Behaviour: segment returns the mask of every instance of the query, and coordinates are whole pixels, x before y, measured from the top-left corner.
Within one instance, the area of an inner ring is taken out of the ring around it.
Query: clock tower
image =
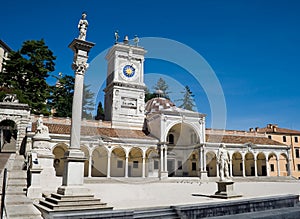
[[[144,123],[144,111],[145,105],[144,101],[145,97],[144,70],[144,55],[146,51],[136,43],[135,45],[130,45],[127,35],[122,43],[116,42],[114,46],[109,50],[106,56],[106,59],[108,63],[105,93],[105,120],[112,121],[112,128],[119,128],[141,130]]]

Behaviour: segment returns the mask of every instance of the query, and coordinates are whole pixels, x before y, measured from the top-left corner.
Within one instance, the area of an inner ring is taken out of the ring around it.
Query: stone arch
[[[68,150],[68,146],[65,144],[58,144],[54,146],[52,152],[54,156],[54,165],[53,163],[56,172],[56,176],[61,176],[63,175],[64,165],[64,155],[67,150]]]
[[[142,175],[142,171],[143,171],[142,167],[143,161],[143,153],[142,149],[141,149],[137,147],[134,147],[130,149],[128,159],[128,176],[131,177],[141,177]]]
[[[216,156],[215,152],[211,151],[208,151],[206,154],[206,167],[207,173],[209,177],[216,177],[217,175],[217,167]]]
[[[264,153],[262,152],[261,152],[257,154],[257,172],[258,176],[267,176],[267,170],[266,161],[266,157]]]
[[[108,152],[106,148],[103,146],[99,146],[94,149],[92,153],[92,167],[91,176],[94,177],[106,177],[107,175],[108,156]]]
[[[286,154],[285,153],[281,153],[279,156],[279,164],[280,176],[288,176],[288,158]]]
[[[147,149],[146,154],[146,176],[151,177],[158,177],[159,165],[160,159],[159,155],[157,151],[154,147],[150,147],[152,148]]]
[[[114,177],[124,177],[125,175],[125,165],[126,154],[125,150],[121,147],[116,147],[112,150],[111,157],[111,176]]]
[[[200,137],[197,132],[196,130],[198,130],[192,125],[194,124],[186,123],[179,122],[178,121],[168,125],[170,126],[166,129],[165,136],[164,134],[165,138],[164,141],[168,142],[170,135],[172,136],[173,144],[169,144],[170,146],[175,145],[193,145],[199,142],[200,141]]]
[[[15,121],[9,119],[5,119],[0,122],[0,138],[1,152],[15,152],[17,148],[17,142],[18,130],[17,125]]]
[[[84,162],[84,177],[87,177],[88,176],[89,166],[89,156],[90,152],[89,154],[89,149],[85,146],[82,145],[80,148],[84,153],[86,160]]]
[[[271,176],[277,176],[278,171],[277,162],[277,156],[274,152],[271,152],[271,154],[270,152],[268,156],[269,168],[270,169],[269,174]]]
[[[248,176],[255,176],[255,169],[254,154],[251,152],[247,152],[245,155],[245,175]]]
[[[237,151],[238,152],[234,152],[232,156],[232,176],[243,176],[243,168],[244,168],[243,164],[243,160],[242,155],[241,153]]]

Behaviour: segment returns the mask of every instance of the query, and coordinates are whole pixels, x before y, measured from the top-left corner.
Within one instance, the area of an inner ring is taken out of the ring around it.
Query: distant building
[[[0,41],[0,72],[2,72],[3,68],[3,63],[6,63],[4,62],[8,59],[8,55],[11,51],[11,48],[5,43],[1,40]]]
[[[254,130],[258,133],[263,133],[267,135],[269,139],[271,139],[286,145],[290,146],[290,150],[291,170],[291,174],[292,176],[300,179],[300,131],[284,128],[278,127],[278,125],[276,124],[268,124],[266,127],[262,128],[257,128]]]

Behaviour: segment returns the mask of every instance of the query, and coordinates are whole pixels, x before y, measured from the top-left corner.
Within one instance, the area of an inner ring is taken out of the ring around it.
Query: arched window
[[[168,140],[169,144],[174,144],[174,135],[173,134],[169,134],[168,136]]]

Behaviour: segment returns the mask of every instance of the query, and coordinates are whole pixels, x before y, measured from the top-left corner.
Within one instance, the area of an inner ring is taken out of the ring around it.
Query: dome
[[[157,97],[152,99],[148,101],[147,101],[145,109],[146,111],[146,113],[150,113],[157,112],[163,110],[169,109],[175,107],[175,104],[169,100],[165,98],[161,97]]]

